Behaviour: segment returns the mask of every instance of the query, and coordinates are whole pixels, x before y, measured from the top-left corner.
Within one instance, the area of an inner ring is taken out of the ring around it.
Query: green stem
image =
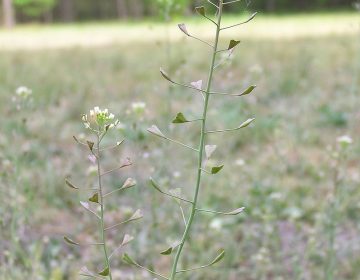
[[[216,34],[210,66],[207,83],[206,94],[203,111],[203,116],[201,122],[201,129],[200,142],[198,152],[198,161],[197,178],[195,192],[191,212],[180,244],[175,256],[169,280],[174,280],[176,277],[178,263],[185,243],[189,237],[191,227],[195,216],[197,205],[198,197],[200,189],[201,182],[202,168],[204,147],[205,143],[206,127],[206,119],[211,87],[213,79],[214,68],[216,57],[219,39],[221,20],[222,16],[223,0],[219,0],[219,11],[217,25]]]
[[[101,222],[101,238],[103,246],[105,263],[107,269],[108,267],[109,271],[109,278],[110,280],[114,279],[112,277],[109,259],[107,249],[105,233],[104,216],[104,205],[103,201],[104,201],[102,186],[101,171],[101,161],[100,163],[101,157],[100,146],[101,138],[101,137],[98,133],[97,138],[97,152],[98,150],[97,159],[97,170],[99,189],[100,202],[101,210],[101,216],[100,214]]]

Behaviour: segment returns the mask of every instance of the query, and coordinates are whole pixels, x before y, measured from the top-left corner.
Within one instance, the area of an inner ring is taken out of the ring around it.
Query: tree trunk
[[[130,4],[131,13],[133,17],[139,18],[143,16],[144,14],[144,5],[143,1],[139,0],[131,0],[129,4]]]
[[[117,14],[118,18],[127,18],[128,16],[128,10],[126,0],[116,0],[116,4]]]
[[[13,5],[12,0],[3,0],[3,8],[4,24],[6,28],[12,28],[15,24],[15,18]]]
[[[60,4],[61,16],[61,17],[64,22],[70,22],[74,21],[75,17],[74,4],[73,0],[61,0]]]
[[[276,9],[276,0],[268,0],[266,3],[266,11],[270,12],[274,12]]]

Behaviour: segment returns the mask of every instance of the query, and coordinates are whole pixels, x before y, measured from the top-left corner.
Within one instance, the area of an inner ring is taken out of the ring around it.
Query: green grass
[[[180,236],[179,211],[167,199],[157,196],[149,189],[147,179],[151,175],[167,187],[181,187],[184,195],[190,195],[189,182],[193,182],[195,160],[191,154],[158,141],[143,131],[155,121],[164,132],[187,143],[194,143],[198,126],[169,126],[172,117],[183,107],[190,117],[202,99],[190,92],[175,88],[169,93],[168,84],[161,78],[158,70],[161,65],[178,80],[187,82],[205,78],[200,75],[207,69],[205,51],[198,43],[176,35],[176,27],[170,27],[172,40],[171,63],[166,62],[163,25],[147,22],[126,24],[110,23],[50,26],[22,26],[11,32],[0,30],[0,111],[2,116],[0,138],[0,279],[20,280],[25,279],[78,279],[77,271],[85,263],[92,269],[101,263],[91,249],[80,251],[62,244],[62,235],[77,231],[85,241],[94,231],[91,218],[82,212],[77,201],[85,195],[77,195],[65,187],[64,178],[69,175],[80,184],[88,165],[86,152],[72,142],[72,136],[84,132],[80,119],[82,114],[95,105],[107,107],[128,125],[124,133],[114,133],[114,138],[128,138],[127,149],[109,157],[108,166],[129,154],[136,163],[134,168],[110,178],[106,183],[110,189],[127,177],[135,177],[139,182],[137,190],[130,190],[127,199],[113,200],[108,222],[118,218],[117,207],[122,212],[130,211],[129,207],[143,208],[146,216],[143,223],[126,230],[139,238],[128,250],[142,263],[165,273],[172,259],[158,254]],[[226,259],[208,272],[197,272],[185,279],[323,279],[325,257],[323,223],[331,181],[331,172],[327,146],[335,144],[336,136],[349,133],[354,139],[346,177],[342,186],[346,192],[337,238],[339,246],[337,279],[359,279],[359,235],[359,134],[359,52],[360,48],[358,16],[353,13],[287,16],[261,16],[247,27],[225,36],[243,39],[227,69],[218,69],[215,80],[216,89],[234,92],[253,83],[258,85],[255,95],[240,99],[214,97],[209,114],[215,129],[234,126],[254,115],[257,120],[251,129],[210,138],[219,144],[214,159],[224,159],[225,166],[222,176],[204,180],[202,207],[223,210],[246,206],[246,213],[235,219],[203,216],[190,243],[184,265],[192,263],[203,264],[220,247],[224,246],[227,251]],[[19,85],[25,85],[33,89],[34,109],[18,113],[10,99]],[[120,258],[114,260],[114,279],[154,279],[122,264]],[[146,101],[147,109],[144,120],[138,121],[129,108],[134,101]],[[211,34],[196,20],[190,19],[189,30]],[[113,245],[120,241],[122,236],[113,235]],[[26,127],[22,125],[23,117],[27,119]],[[234,16],[225,20],[231,22]]]

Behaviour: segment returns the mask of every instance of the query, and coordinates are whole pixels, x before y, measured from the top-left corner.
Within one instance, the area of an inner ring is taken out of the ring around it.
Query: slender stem
[[[100,202],[101,210],[100,218],[101,222],[101,236],[104,253],[105,263],[106,266],[109,270],[109,278],[110,280],[114,279],[112,277],[109,259],[107,249],[105,233],[104,218],[104,201],[102,185],[101,166],[101,154],[100,147],[101,137],[98,133],[97,138],[97,148],[98,152],[97,157],[97,166],[98,170],[97,170],[99,189]]]
[[[209,70],[205,101],[203,110],[203,114],[201,122],[201,127],[200,142],[198,152],[198,161],[197,178],[195,192],[191,212],[180,244],[175,256],[169,280],[174,280],[176,277],[178,263],[185,243],[189,236],[191,227],[195,216],[198,197],[200,189],[202,172],[202,165],[204,149],[205,144],[206,126],[206,121],[208,105],[210,96],[210,92],[213,78],[214,68],[216,57],[219,39],[221,20],[222,16],[223,0],[219,0],[219,11],[217,24],[216,31],[216,36],[214,42],[213,51],[211,60],[211,64]]]

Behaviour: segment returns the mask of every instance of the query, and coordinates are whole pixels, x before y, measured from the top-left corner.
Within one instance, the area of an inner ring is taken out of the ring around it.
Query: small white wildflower
[[[244,160],[240,158],[241,159],[237,159],[235,162],[236,165],[240,166],[244,166],[245,164],[245,160]]]
[[[132,109],[134,113],[139,114],[139,115],[144,113],[146,107],[146,103],[142,102],[135,102],[131,104],[132,108]]]
[[[173,171],[173,175],[175,178],[179,178],[181,175],[181,173],[179,171],[175,171],[174,173]]]
[[[210,224],[210,228],[214,229],[215,230],[221,230],[222,226],[223,228],[223,223],[221,219],[217,218],[216,218],[212,220]]]
[[[107,130],[115,127],[119,122],[117,119],[113,124],[111,121],[114,120],[115,116],[112,112],[111,114],[107,108],[106,107],[103,111],[97,106],[94,107],[94,108],[89,111],[90,120],[89,121],[87,114],[83,115],[82,119],[86,128],[91,128],[91,123],[95,123],[99,128],[100,126],[100,130]]]
[[[24,86],[21,86],[16,89],[16,94],[20,97],[24,99],[26,99],[32,94],[32,90]]]
[[[353,142],[353,141],[351,137],[347,135],[342,135],[344,136],[341,136],[337,138],[337,142],[341,144],[342,145],[347,145],[345,146],[352,144]]]

